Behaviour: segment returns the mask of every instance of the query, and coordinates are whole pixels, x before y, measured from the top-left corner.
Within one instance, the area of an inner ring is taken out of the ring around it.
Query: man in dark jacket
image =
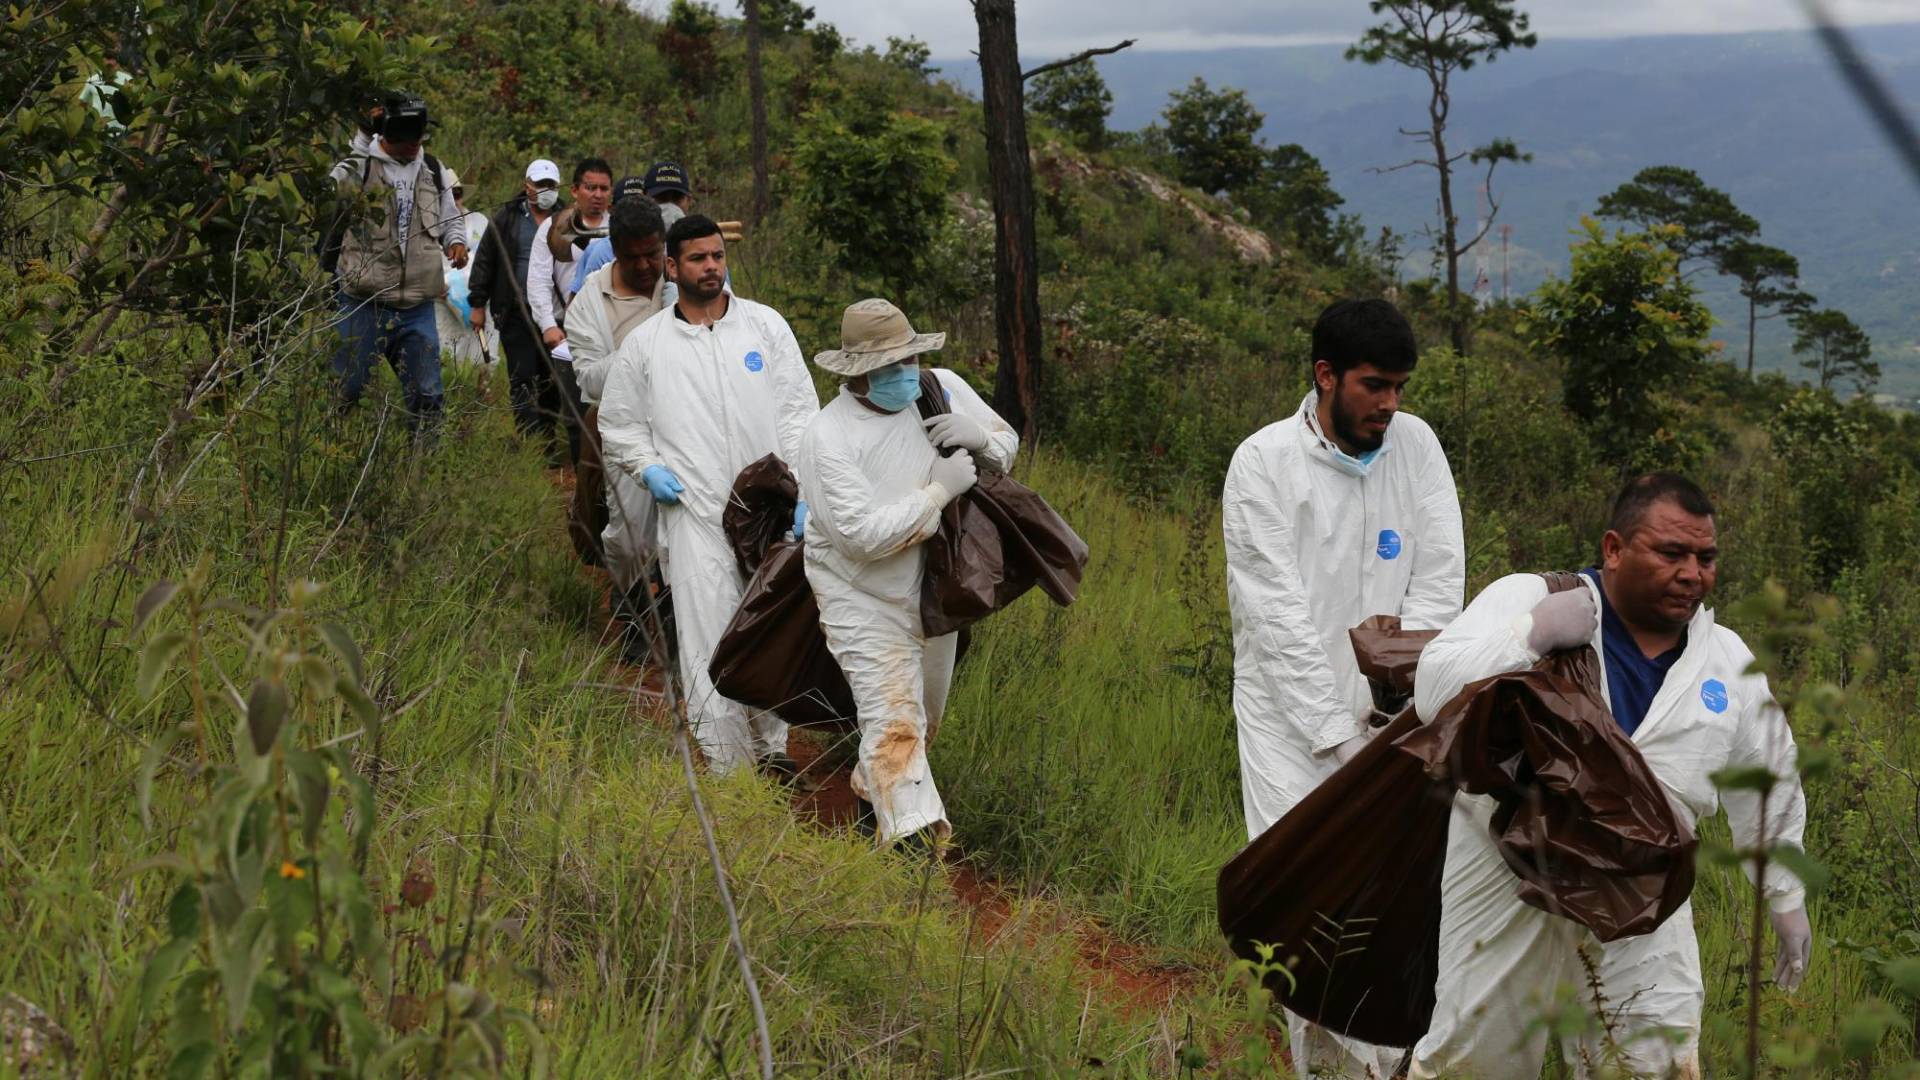
[[[539,228],[558,208],[560,173],[553,161],[538,158],[526,168],[524,192],[511,200],[495,215],[481,243],[470,280],[471,326],[482,332],[491,309],[506,361],[516,426],[523,435],[538,431],[551,435],[561,404],[548,357],[530,310],[528,284],[531,250]]]

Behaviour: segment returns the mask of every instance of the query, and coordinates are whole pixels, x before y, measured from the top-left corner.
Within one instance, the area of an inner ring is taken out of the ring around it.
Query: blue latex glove
[[[802,500],[797,502],[795,510],[792,532],[795,539],[804,539],[805,525],[809,511],[808,504]]]
[[[657,502],[669,505],[677,505],[685,486],[672,471],[663,465],[655,464],[644,470],[641,478]]]
[[[593,239],[577,261],[570,289],[577,294],[583,287],[586,277],[612,260],[613,256],[609,239],[603,236]]]

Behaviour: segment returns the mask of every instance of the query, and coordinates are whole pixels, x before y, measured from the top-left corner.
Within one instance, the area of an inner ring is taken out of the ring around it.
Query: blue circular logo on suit
[[[1402,541],[1400,535],[1394,529],[1383,529],[1379,534],[1376,550],[1379,557],[1384,560],[1392,560],[1398,557],[1402,550]]]
[[[1717,714],[1722,713],[1728,708],[1729,700],[1726,686],[1719,679],[1708,679],[1701,686],[1701,700],[1708,710]]]
[[[764,358],[758,350],[748,352],[745,356],[744,361],[746,369],[751,372],[761,372],[764,367]]]

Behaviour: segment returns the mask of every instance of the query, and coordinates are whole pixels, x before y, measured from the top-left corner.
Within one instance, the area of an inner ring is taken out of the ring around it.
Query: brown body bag
[[[1217,888],[1219,924],[1236,954],[1258,960],[1258,944],[1274,946],[1274,956],[1292,975],[1270,974],[1266,984],[1289,1009],[1335,1031],[1379,1045],[1410,1046],[1426,1030],[1433,1010],[1440,908],[1439,895],[1452,793],[1427,778],[1418,760],[1393,748],[1393,741],[1420,729],[1412,708],[1402,708],[1361,752],[1231,860],[1220,872]],[[1410,696],[1419,650],[1436,632],[1399,631],[1397,617],[1376,617],[1350,632],[1362,672],[1368,676],[1378,705]]]
[[[805,575],[802,542],[783,539],[792,519],[799,489],[789,468],[771,453],[744,468],[737,478],[722,516],[723,528],[742,574],[749,577],[741,602],[712,655],[709,671],[719,694],[753,708],[770,709],[795,726],[840,729],[857,725],[853,694],[820,629],[818,605]]]
[[[939,532],[926,542],[927,558],[920,605],[923,632],[928,639],[957,631],[1005,607],[1037,585],[1058,604],[1066,606],[1074,601],[1089,557],[1087,545],[1041,496],[1004,474],[981,471],[974,487],[949,503],[942,511]],[[924,419],[948,413],[944,392],[931,368],[921,371],[920,413]]]
[[[1381,1045],[1410,1046],[1425,1032],[1433,1006],[1447,824],[1454,790],[1490,794],[1499,805],[1490,830],[1516,877],[1516,894],[1526,903],[1585,925],[1603,941],[1652,931],[1686,900],[1693,882],[1695,838],[1674,813],[1658,780],[1612,717],[1600,691],[1596,656],[1590,647],[1553,654],[1526,671],[1506,673],[1468,685],[1425,727],[1406,709],[1376,739],[1226,866],[1219,877],[1219,921],[1237,954],[1253,958],[1257,941],[1272,944],[1296,981],[1275,974],[1267,984],[1291,1010],[1334,1031]],[[1352,634],[1363,671],[1375,682],[1411,666],[1385,657],[1369,658],[1363,626]],[[1576,574],[1545,574],[1552,592],[1582,586]]]

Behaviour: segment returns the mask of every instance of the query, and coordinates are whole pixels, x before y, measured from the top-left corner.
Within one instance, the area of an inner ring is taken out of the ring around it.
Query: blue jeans
[[[355,404],[364,392],[377,359],[385,358],[403,384],[407,408],[416,423],[437,418],[443,406],[440,347],[432,302],[399,309],[341,293],[339,298],[341,315],[337,325],[341,340],[332,364],[342,408]]]

